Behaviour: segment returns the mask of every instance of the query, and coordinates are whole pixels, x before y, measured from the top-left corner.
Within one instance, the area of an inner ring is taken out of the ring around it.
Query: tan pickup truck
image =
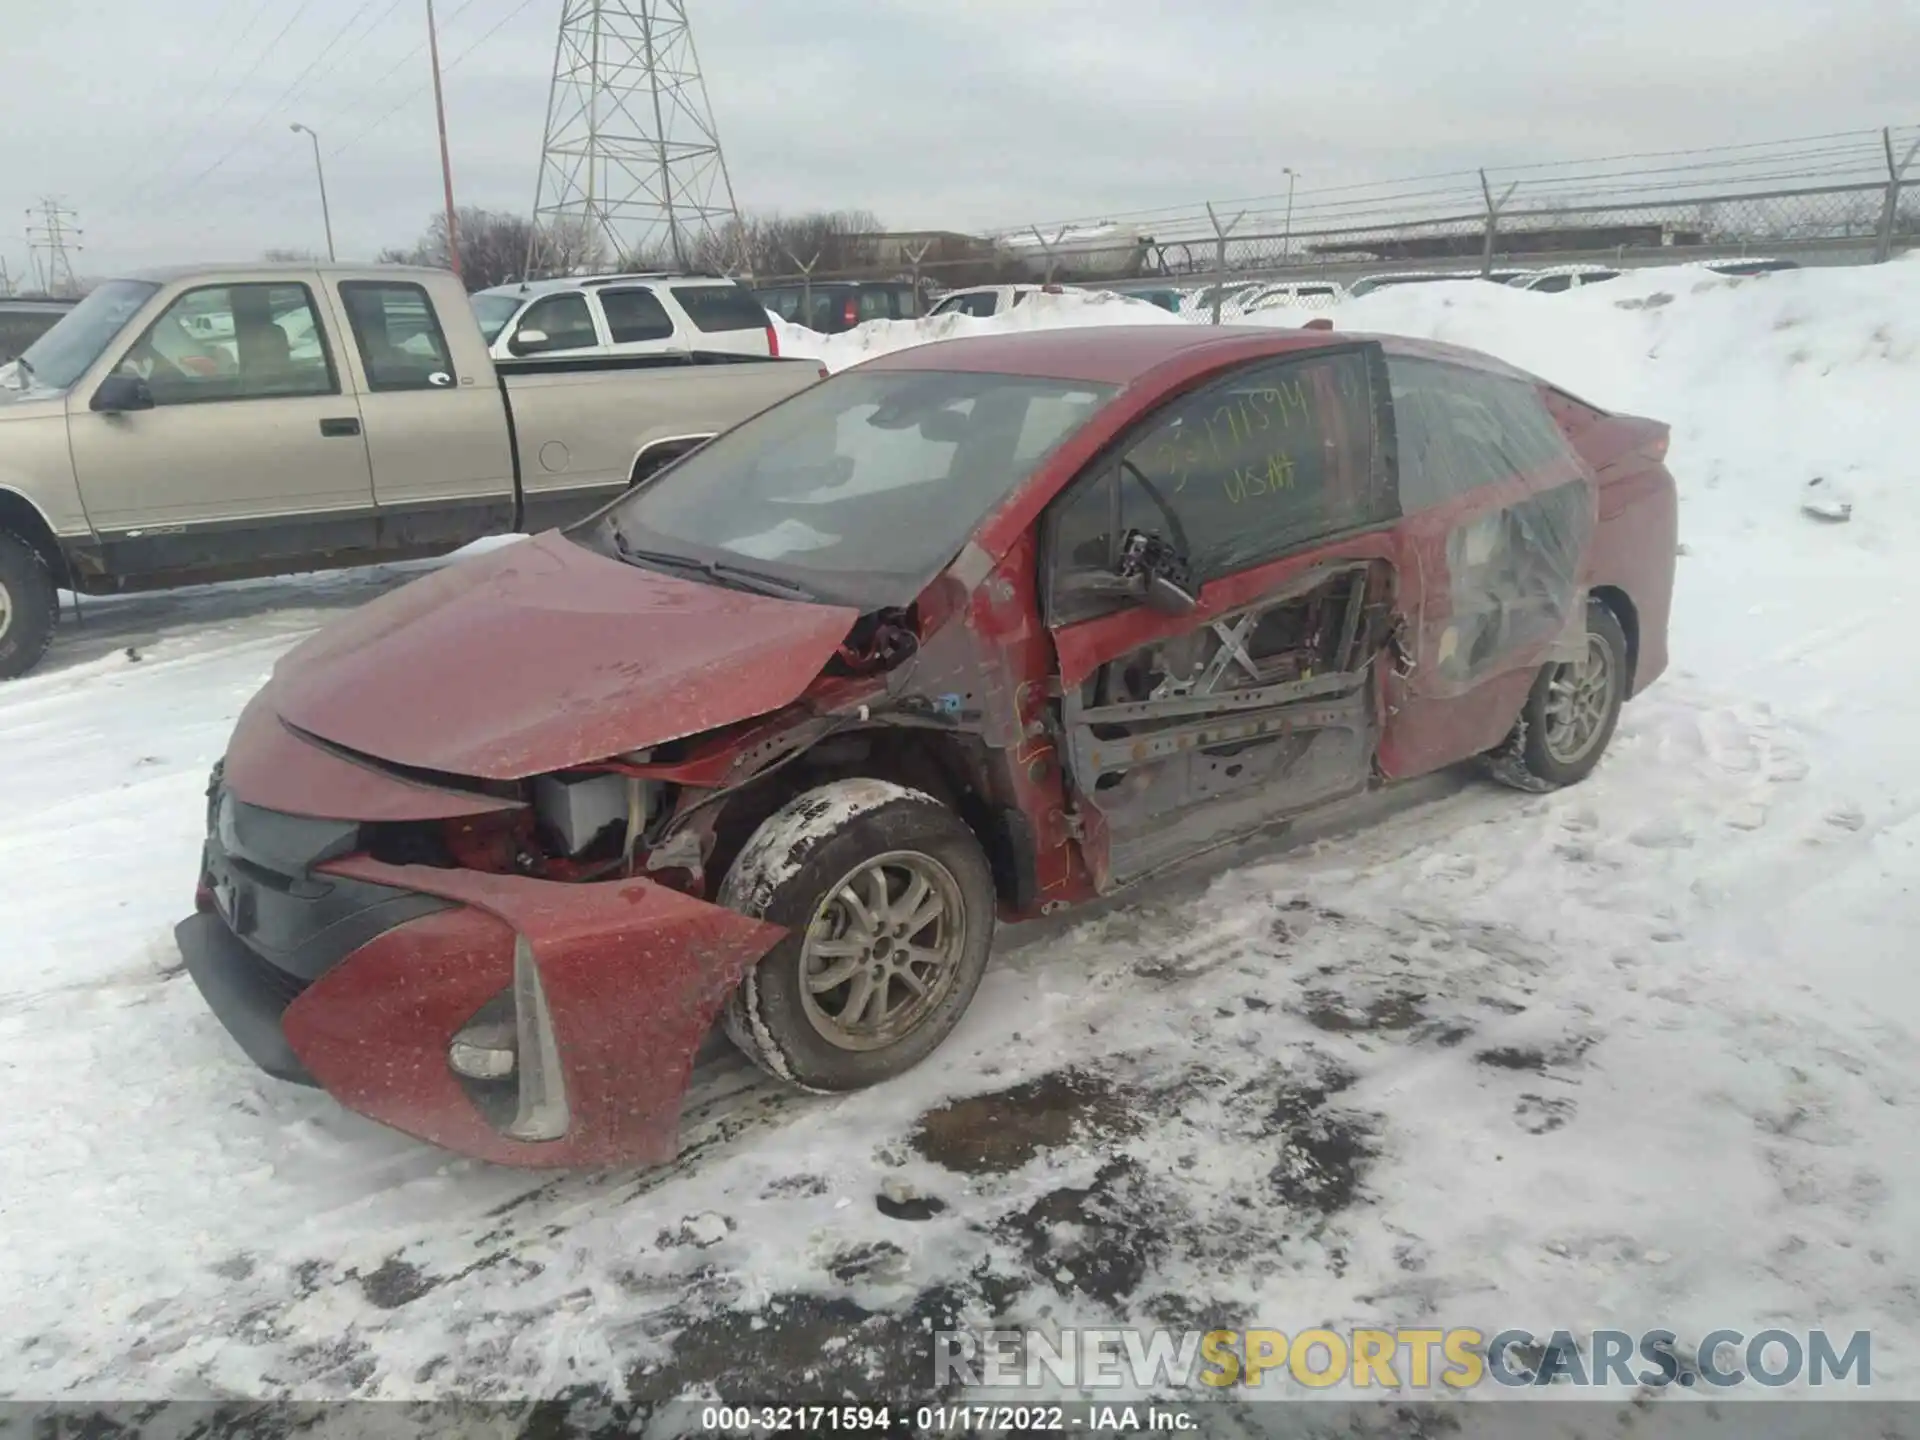
[[[50,645],[57,613],[56,587],[99,595],[438,555],[489,534],[539,530],[581,517],[695,445],[821,378],[818,362],[695,352],[519,362],[492,360],[463,288],[450,273],[428,269],[264,265],[160,272],[102,283],[0,374],[0,680],[27,673]]]

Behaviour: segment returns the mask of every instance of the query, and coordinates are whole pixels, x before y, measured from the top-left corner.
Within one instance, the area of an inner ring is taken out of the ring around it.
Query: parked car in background
[[[934,1054],[970,1006],[996,926],[1105,897],[1218,846],[1382,785],[1480,756],[1498,779],[1535,792],[1581,781],[1601,761],[1625,702],[1667,668],[1677,506],[1663,423],[1604,411],[1484,354],[1412,340],[1275,328],[1139,325],[975,337],[896,350],[836,375],[736,427],[581,524],[458,563],[350,613],[287,654],[242,714],[209,786],[194,912],[175,929],[189,975],[239,1046],[272,1076],[325,1089],[348,1108],[437,1145],[506,1165],[593,1167],[669,1160],[693,1059],[715,1022],[771,1076],[813,1091],[846,1092],[890,1080]]]
[[[1507,282],[1511,287],[1546,293],[1559,293],[1617,279],[1623,272],[1617,269],[1598,265],[1569,265],[1552,267],[1517,277]]]
[[[1746,258],[1715,259],[1699,262],[1702,267],[1724,275],[1745,277],[1803,268],[1796,261],[1780,258]]]
[[[1157,286],[1143,287],[1128,285],[1097,287],[1112,293],[1135,299],[1143,300],[1171,313],[1180,314],[1185,292],[1175,288]]]
[[[71,299],[12,297],[0,297],[0,366],[9,363],[69,312],[77,302]]]
[[[1335,281],[1301,281],[1259,286],[1238,296],[1234,304],[1244,314],[1265,310],[1293,308],[1323,309],[1333,307],[1349,297],[1346,288]]]
[[[771,358],[779,356],[777,337],[764,309],[748,289],[726,276],[637,273],[545,280],[476,291],[470,302],[493,357],[501,360],[661,354],[696,350]]]
[[[1484,280],[1505,285],[1532,272],[1529,268],[1497,267],[1484,275],[1480,270],[1428,271],[1407,271],[1367,276],[1357,280],[1349,287],[1349,296],[1355,298],[1379,289],[1403,285],[1449,281]]]
[[[802,284],[786,284],[754,290],[755,299],[767,310],[783,320],[823,334],[843,333],[869,321],[885,319],[904,320],[918,317],[923,311],[915,288],[910,282],[876,281],[821,281],[811,285],[811,313],[805,313],[810,290]]]
[[[494,362],[461,285],[449,272],[422,269],[263,265],[159,272],[104,282],[24,351],[0,382],[0,680],[24,674],[40,660],[53,635],[57,587],[98,595],[442,554],[485,535],[557,525],[583,515],[733,424],[825,375],[818,363],[710,351]]]
[[[928,313],[933,316],[959,312],[984,319],[1007,312],[1037,294],[1085,293],[1082,287],[1054,284],[1022,283],[968,287],[949,291],[932,306]]]

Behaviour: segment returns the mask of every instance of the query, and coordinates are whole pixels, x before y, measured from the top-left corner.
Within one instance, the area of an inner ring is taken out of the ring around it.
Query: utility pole
[[[0,298],[10,297],[13,293],[13,282],[4,258],[0,256]]]
[[[1288,194],[1285,227],[1285,237],[1283,243],[1283,263],[1291,263],[1291,229],[1293,210],[1295,184],[1298,177],[1296,171],[1289,166],[1282,171],[1288,178]]]
[[[454,192],[444,104],[442,74],[432,0],[425,0],[440,152],[445,196],[445,220],[449,265],[456,277],[464,280],[459,251]]]
[[[77,291],[78,285],[72,262],[72,253],[77,253],[83,248],[77,242],[82,233],[72,223],[77,217],[76,212],[50,197],[43,200],[38,208],[27,211],[30,219],[36,215],[40,216],[38,225],[28,224],[27,233],[30,255],[44,292],[50,295],[69,295]]]

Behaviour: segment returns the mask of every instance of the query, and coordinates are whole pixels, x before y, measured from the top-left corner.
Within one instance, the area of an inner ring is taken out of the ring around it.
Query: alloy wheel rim
[[[10,630],[13,618],[13,604],[10,590],[4,581],[0,581],[0,641],[4,641]]]
[[[1582,660],[1558,665],[1550,677],[1547,698],[1545,747],[1550,757],[1561,764],[1574,764],[1585,758],[1598,742],[1611,707],[1615,680],[1615,666],[1611,649],[1598,634],[1587,635],[1587,653]]]
[[[967,941],[967,915],[958,882],[943,863],[918,851],[893,851],[862,862],[825,893],[808,926],[800,966],[802,1009],[817,1033],[840,1050],[871,1051],[893,1045],[916,1029],[951,991]]]

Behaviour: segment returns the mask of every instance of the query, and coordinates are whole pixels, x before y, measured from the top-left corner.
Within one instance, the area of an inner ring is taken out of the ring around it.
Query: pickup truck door
[[[1409,596],[1408,664],[1393,675],[1388,720],[1379,755],[1382,774],[1397,778],[1424,773],[1493,749],[1507,736],[1541,665],[1559,656],[1569,635],[1583,637],[1570,659],[1584,653],[1584,582],[1596,524],[1597,480],[1555,423],[1538,385],[1516,376],[1410,355],[1387,356],[1405,544],[1415,592]]]
[[[317,275],[297,274],[268,281],[211,283],[183,291],[130,341],[116,363],[116,370],[145,378],[154,408],[106,414],[90,408],[95,389],[78,387],[69,398],[68,419],[73,466],[84,503],[117,572],[131,573],[210,568],[312,549],[313,527],[366,517],[373,503],[370,465],[357,396],[321,316]]]
[[[1389,467],[1379,437],[1385,382],[1376,345],[1360,344],[1245,365],[1159,409],[1091,466],[1052,503],[1041,525],[1042,591],[1059,665],[1058,723],[1084,854],[1103,892],[1312,807],[1366,787],[1378,733],[1377,670],[1392,632],[1398,546]],[[1189,557],[1200,602],[1191,613],[1172,616],[1110,593],[1120,537],[1150,533]]]
[[[392,547],[469,539],[512,528],[516,503],[513,448],[506,403],[479,331],[456,280],[435,278],[431,286],[412,279],[342,279],[332,288],[341,330],[349,336],[347,364],[362,390],[361,407],[384,543]]]

